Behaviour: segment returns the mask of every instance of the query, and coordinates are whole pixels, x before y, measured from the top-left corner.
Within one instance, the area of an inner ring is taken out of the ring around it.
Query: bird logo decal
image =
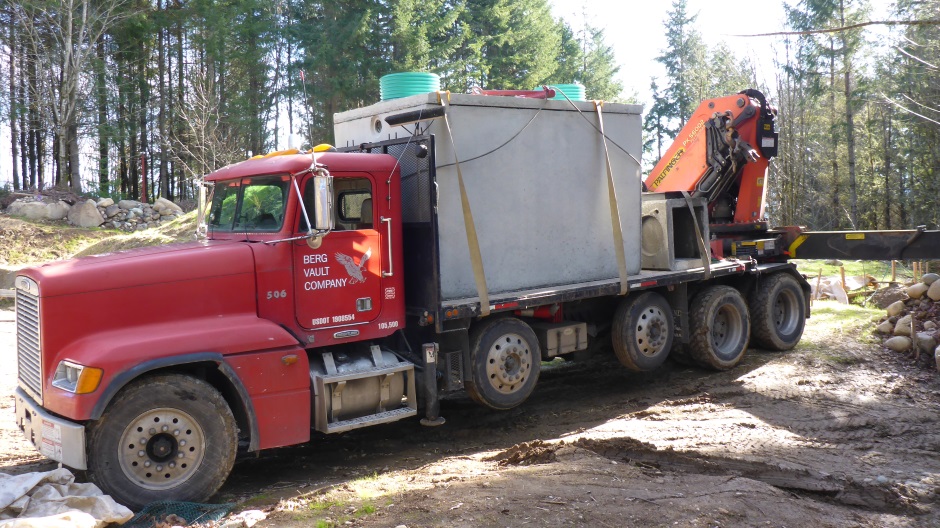
[[[350,278],[350,284],[364,283],[366,279],[364,273],[368,261],[371,256],[371,247],[362,256],[359,263],[357,265],[353,257],[340,253],[336,253],[335,256],[338,262],[344,266]]]

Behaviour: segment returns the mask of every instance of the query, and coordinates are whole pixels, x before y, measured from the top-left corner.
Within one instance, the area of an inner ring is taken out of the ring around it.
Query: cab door
[[[297,322],[303,328],[311,330],[361,325],[373,321],[382,310],[381,282],[384,258],[373,197],[375,185],[371,175],[364,173],[346,174],[333,177],[335,218],[333,231],[322,239],[321,245],[314,250],[303,241],[294,244],[294,284]],[[308,176],[301,186],[304,203],[311,218],[313,214],[313,178]],[[306,220],[301,212],[297,228],[298,234],[307,233]]]

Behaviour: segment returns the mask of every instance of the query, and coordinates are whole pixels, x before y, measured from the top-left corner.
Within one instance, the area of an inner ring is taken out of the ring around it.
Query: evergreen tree
[[[561,39],[557,60],[557,69],[546,82],[550,84],[561,84],[579,82],[585,86],[587,98],[614,101],[620,100],[623,85],[616,77],[620,69],[612,48],[606,43],[603,30],[587,25],[576,35],[568,23],[560,23]]]

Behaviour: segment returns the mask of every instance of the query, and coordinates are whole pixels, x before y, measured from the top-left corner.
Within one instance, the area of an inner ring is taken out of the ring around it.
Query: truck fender
[[[221,354],[214,352],[200,352],[179,356],[167,357],[155,359],[136,365],[114,377],[105,389],[93,409],[90,418],[92,420],[100,419],[107,407],[119,391],[132,381],[150,372],[172,367],[199,364],[214,364],[218,370],[228,381],[237,394],[240,403],[243,407],[245,417],[250,433],[250,438],[248,451],[257,451],[259,433],[257,420],[252,401],[244,384],[231,367],[225,363]]]
[[[298,416],[294,426],[286,429],[274,423],[259,423],[259,402],[266,410],[282,401],[309,393],[309,375],[305,353],[296,338],[276,323],[251,313],[210,317],[121,328],[88,336],[63,349],[53,361],[67,359],[105,369],[102,385],[91,398],[64,394],[56,395],[64,405],[63,409],[76,420],[99,419],[121,388],[146,373],[165,368],[192,366],[201,363],[223,375],[232,389],[231,400],[238,398],[240,402],[230,401],[237,416],[244,413],[241,425],[251,431],[250,450],[277,446],[270,443],[291,442],[309,434],[309,427],[301,431],[304,423],[309,423],[309,416],[300,416],[302,406],[292,407]],[[297,356],[297,371],[281,372],[285,383],[271,377],[262,379],[249,375],[252,360],[262,361],[267,365],[278,364],[283,355]]]

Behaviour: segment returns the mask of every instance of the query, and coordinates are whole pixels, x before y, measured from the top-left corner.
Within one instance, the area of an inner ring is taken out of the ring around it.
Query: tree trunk
[[[77,124],[73,123],[68,126],[68,155],[69,157],[68,168],[70,188],[75,194],[81,194],[82,188],[80,174],[80,162],[78,138],[78,128]]]
[[[830,147],[831,167],[831,189],[830,201],[832,209],[829,222],[834,224],[829,227],[837,228],[840,224],[838,220],[842,214],[842,208],[840,196],[841,191],[838,161],[839,133],[838,134],[836,99],[835,74],[835,56],[834,39],[830,36],[830,84],[829,88],[830,94],[830,119],[831,141]]]
[[[847,155],[850,201],[850,218],[853,229],[858,229],[858,203],[856,175],[856,163],[854,117],[852,86],[852,55],[845,32],[841,32],[843,58],[844,78],[845,106]],[[845,28],[844,0],[840,0],[840,18],[841,26]]]
[[[106,59],[103,39],[99,40],[96,47],[98,61],[95,70],[97,104],[98,108],[97,117],[98,147],[98,191],[101,196],[109,195],[109,166],[108,159],[109,137],[107,123],[107,92],[105,72],[105,63]]]
[[[139,152],[134,153],[137,160],[142,156],[146,157],[148,153],[147,115],[147,111],[149,103],[149,86],[147,82],[145,61],[141,60],[138,64],[138,79],[140,95],[140,102],[138,110],[139,144]],[[142,188],[136,194],[139,201],[149,201],[148,195],[149,193],[146,183],[148,176],[147,172],[141,166],[140,177]]]
[[[9,67],[9,110],[11,149],[11,157],[13,188],[16,191],[20,190],[20,175],[18,165],[18,133],[17,129],[18,113],[17,109],[21,101],[17,101],[16,86],[16,67],[17,57],[16,24],[17,24],[15,11],[11,11],[11,22],[9,30],[9,48],[10,52]]]
[[[158,118],[159,148],[158,161],[160,165],[159,170],[159,196],[167,198],[169,194],[166,151],[167,147],[166,130],[167,95],[166,78],[166,61],[168,55],[165,50],[166,38],[166,29],[161,26],[158,30],[158,95],[160,100]],[[166,12],[163,0],[158,0],[156,7],[158,11]]]

